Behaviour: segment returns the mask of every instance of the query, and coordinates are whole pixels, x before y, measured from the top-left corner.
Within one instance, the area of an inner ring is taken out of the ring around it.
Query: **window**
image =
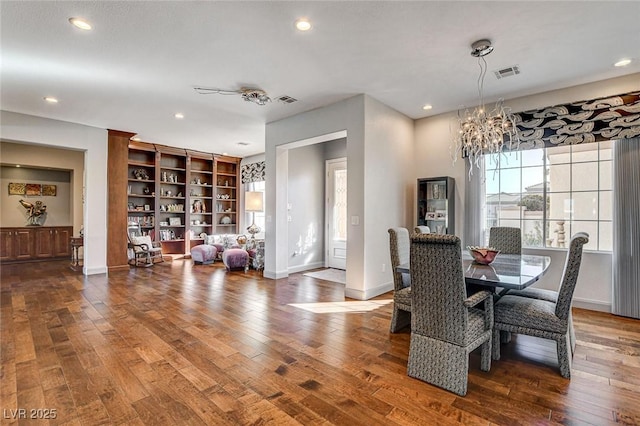
[[[612,142],[601,142],[488,155],[485,159],[485,209],[487,231],[491,226],[510,226],[522,228],[523,247],[568,247],[571,235],[584,230],[590,235],[590,242],[584,248],[593,250],[612,251]]]
[[[262,212],[248,213],[245,214],[245,222],[249,227],[252,223],[252,220],[255,220],[256,225],[262,230],[254,236],[257,239],[264,239],[265,233],[265,227],[266,223],[265,219],[266,215],[264,209]],[[258,181],[258,182],[245,183],[245,191],[254,191],[265,192],[265,181]]]

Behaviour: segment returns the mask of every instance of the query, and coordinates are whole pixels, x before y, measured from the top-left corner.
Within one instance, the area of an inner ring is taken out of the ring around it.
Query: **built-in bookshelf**
[[[219,156],[215,158],[215,169],[216,201],[215,218],[216,233],[237,233],[239,219],[237,210],[238,206],[239,185],[240,181],[239,176],[239,159],[234,157]]]
[[[161,241],[164,255],[183,256],[190,253],[190,248],[204,242],[202,236],[206,234],[238,233],[238,214],[237,210],[240,178],[239,173],[240,158],[219,155],[142,142],[129,141],[127,152],[127,225],[134,223],[139,224],[143,234],[150,235],[154,241]]]

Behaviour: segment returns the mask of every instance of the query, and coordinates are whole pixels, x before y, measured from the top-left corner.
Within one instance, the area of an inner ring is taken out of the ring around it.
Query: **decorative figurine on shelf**
[[[21,199],[19,202],[27,211],[28,215],[27,221],[27,226],[41,226],[45,223],[47,213],[46,212],[47,207],[43,203],[42,201],[37,201],[33,203],[28,202]]]
[[[168,182],[167,178],[167,174],[166,171],[163,171],[162,174],[162,181],[164,182]]]
[[[149,187],[145,187],[143,190],[143,192],[145,195],[149,195],[151,192],[151,191]]]
[[[139,180],[149,180],[149,177],[145,169],[137,169],[133,171],[134,177]]]

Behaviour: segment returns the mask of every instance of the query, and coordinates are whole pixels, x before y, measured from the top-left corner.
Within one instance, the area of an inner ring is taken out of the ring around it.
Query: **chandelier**
[[[241,95],[242,99],[248,102],[252,102],[263,107],[266,103],[271,102],[271,99],[266,92],[260,89],[243,87],[237,90],[227,90],[214,88],[198,87],[194,87],[195,91],[200,94],[204,94]]]
[[[484,57],[493,51],[490,40],[479,40],[472,44],[471,55],[478,58],[478,62],[480,69],[478,80],[479,105],[471,112],[468,108],[462,114],[459,110],[456,122],[458,130],[454,137],[455,152],[454,163],[459,156],[466,156],[470,167],[469,176],[470,178],[474,167],[481,169],[481,159],[484,154],[492,154],[501,153],[505,144],[511,149],[517,148],[520,142],[516,126],[516,118],[503,103],[503,99],[499,99],[491,110],[486,109],[483,92],[484,80],[487,70],[487,64]]]

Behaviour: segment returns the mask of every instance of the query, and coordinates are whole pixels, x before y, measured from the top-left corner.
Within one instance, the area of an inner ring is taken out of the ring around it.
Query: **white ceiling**
[[[485,85],[485,96],[489,102],[500,97],[510,98],[640,72],[640,1],[561,2],[459,2],[453,1],[251,2],[3,1],[1,7],[1,109],[99,127],[135,132],[146,141],[244,157],[264,151],[264,124],[364,93],[415,119],[477,104],[478,63],[469,54],[472,41],[489,37],[496,49],[487,59],[489,70]],[[194,85],[236,90],[244,86],[263,88],[273,99],[286,94],[299,100],[291,105],[275,102],[262,106],[243,101],[239,96],[197,95]],[[520,75],[498,80],[490,72],[513,65],[520,66]],[[93,30],[86,33],[68,24],[69,17],[84,17],[92,23]],[[294,29],[295,19],[308,16],[314,28],[305,34]],[[626,57],[636,59],[629,67],[615,68],[611,64]],[[55,96],[60,103],[52,105],[42,101],[44,96]],[[435,106],[430,112],[421,108],[426,102]],[[183,112],[185,119],[175,120],[175,112]]]

